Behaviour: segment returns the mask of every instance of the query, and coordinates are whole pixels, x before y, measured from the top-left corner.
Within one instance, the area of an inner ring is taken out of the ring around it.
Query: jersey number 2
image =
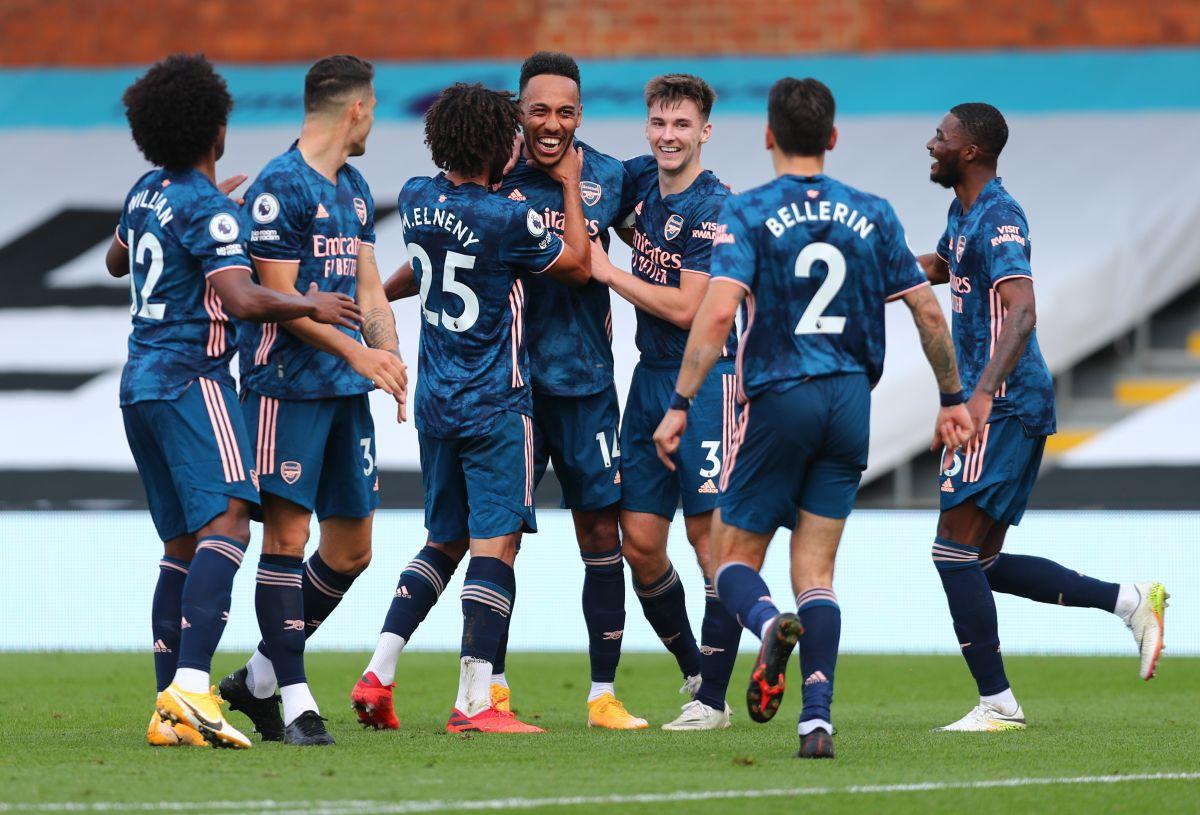
[[[440,314],[427,308],[427,304],[432,283],[432,265],[427,252],[416,243],[409,243],[406,248],[411,258],[421,264],[422,274],[419,294],[424,316],[431,325],[442,325],[452,332],[463,332],[469,330],[476,322],[479,316],[479,302],[477,296],[467,285],[455,280],[455,270],[460,269],[473,269],[476,257],[453,252],[446,252],[443,270],[442,290],[444,294],[453,294],[462,300],[464,305],[461,315],[456,317],[450,315],[443,309]]]
[[[795,277],[810,278],[813,264],[818,261],[824,262],[827,268],[827,275],[815,293],[796,326],[794,333],[798,335],[807,334],[841,334],[844,330],[846,318],[842,316],[828,316],[823,313],[837,294],[845,280],[846,266],[844,255],[836,246],[822,242],[815,242],[806,246],[798,255],[795,262]]]
[[[131,301],[130,314],[153,320],[163,320],[165,313],[166,303],[150,303],[150,297],[162,274],[164,265],[164,256],[161,243],[153,233],[144,233],[136,244],[136,248],[129,253]],[[134,270],[135,264],[146,264],[146,255],[149,255],[148,270],[141,292],[141,307],[138,306],[138,292],[136,288]],[[133,247],[135,233],[131,228],[127,233],[127,244]]]

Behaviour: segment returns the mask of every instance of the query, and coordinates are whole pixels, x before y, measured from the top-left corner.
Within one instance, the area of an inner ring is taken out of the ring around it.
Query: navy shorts
[[[772,533],[781,526],[793,529],[798,509],[824,517],[839,519],[849,516],[868,457],[870,412],[870,387],[865,374],[843,374],[810,379],[784,391],[760,393],[744,406],[727,464],[720,503],[722,521],[755,534]]]
[[[617,504],[621,498],[619,425],[620,421],[618,402],[615,385],[586,397],[568,397],[534,393],[535,485],[540,482],[551,460],[562,489],[561,507],[574,510],[593,511]]]
[[[208,379],[196,379],[177,399],[144,401],[121,408],[128,442],[146,492],[152,520],[161,539],[166,541],[195,532],[226,511],[230,498],[239,498],[257,506],[259,498],[250,443],[233,389]]]
[[[255,460],[262,492],[280,497],[315,512],[320,520],[332,517],[361,518],[369,516],[379,505],[379,487],[373,422],[367,394],[308,400],[282,400],[244,390],[242,407],[247,427],[254,442]]]
[[[621,428],[622,509],[659,515],[671,519],[681,502],[685,517],[712,511],[716,507],[723,462],[731,444],[736,423],[736,377],[733,361],[721,361],[709,374],[693,401],[688,413],[688,423],[674,460],[676,471],[669,471],[657,457],[653,435],[668,409],[678,375],[678,365],[664,369],[639,362],[633,374]]]
[[[994,521],[1015,526],[1022,518],[1039,471],[1045,445],[1046,436],[1028,436],[1017,417],[1010,416],[993,420],[963,449],[955,453],[951,466],[939,475],[941,503],[941,510],[945,511],[970,499]]]
[[[533,423],[530,417],[510,411],[503,414],[493,429],[485,435],[451,439],[441,438],[418,432],[422,478],[425,496],[425,520],[430,540],[436,543],[446,543],[468,538],[491,538],[522,531],[536,532],[536,524],[533,503],[534,478]]]

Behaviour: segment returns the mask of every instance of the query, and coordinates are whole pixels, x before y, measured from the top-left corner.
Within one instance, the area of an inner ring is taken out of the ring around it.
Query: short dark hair
[[[519,80],[519,92],[523,92],[528,82],[532,77],[540,75],[555,75],[564,77],[572,80],[581,88],[580,71],[575,59],[566,53],[549,51],[538,51],[526,59],[522,65]]]
[[[681,73],[674,73],[656,76],[646,84],[644,91],[645,102],[648,109],[656,102],[666,107],[674,107],[685,101],[691,101],[696,104],[705,120],[709,118],[717,97],[715,92],[706,81],[694,75]]]
[[[786,77],[777,81],[770,90],[768,108],[768,122],[777,144],[784,153],[797,156],[816,156],[826,152],[833,130],[836,105],[830,89],[820,81],[812,78],[799,79]]]
[[[154,65],[125,90],[122,99],[135,143],[148,161],[157,166],[169,169],[184,169],[194,165],[215,145],[221,126],[226,124],[233,105],[226,83],[203,55],[174,54]]]
[[[496,176],[510,155],[519,122],[518,108],[511,92],[491,90],[480,84],[457,83],[445,89],[425,114],[425,142],[430,148],[434,164],[444,170],[474,176],[484,171]]]
[[[356,56],[343,54],[326,57],[319,60],[311,66],[305,77],[304,104],[306,114],[317,111],[332,103],[342,100],[348,93],[365,89],[373,82],[374,70],[372,64]]]
[[[998,158],[1008,140],[1008,127],[1005,119],[999,110],[990,104],[979,102],[956,104],[950,111],[957,119],[979,149],[994,159]]]

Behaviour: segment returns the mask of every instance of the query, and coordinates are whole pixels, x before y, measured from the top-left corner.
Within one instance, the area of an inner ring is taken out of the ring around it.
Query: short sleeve
[[[622,192],[622,208],[623,217],[617,222],[621,227],[632,227],[637,204],[644,199],[650,184],[655,183],[657,179],[657,163],[652,155],[642,155],[623,161],[627,186]]]
[[[710,275],[714,239],[723,201],[726,196],[710,196],[705,199],[690,220],[688,234],[685,238],[681,261],[681,270]]]
[[[626,226],[640,197],[633,178],[623,162],[620,173],[621,185],[620,205],[614,224],[618,226]]]
[[[1005,279],[1015,277],[1031,277],[1030,255],[1031,249],[1028,234],[1028,228],[1024,215],[1016,208],[1005,206],[991,208],[984,216],[982,225],[983,243],[982,250],[986,260],[987,271],[993,287]]]
[[[366,180],[359,177],[358,184],[361,196],[355,200],[356,216],[360,199],[365,207],[365,219],[360,236],[361,242],[373,246],[376,242],[375,219],[375,203]]]
[[[114,231],[114,237],[121,246],[127,249],[129,248],[127,238],[129,226],[127,220],[129,209],[127,200],[126,203],[122,208],[117,224]]]
[[[243,225],[239,222],[239,214],[235,203],[221,195],[221,201],[199,208],[182,236],[182,242],[187,251],[197,260],[205,277],[228,268],[249,268]]]
[[[523,204],[516,204],[507,229],[501,239],[500,260],[513,269],[540,274],[550,267],[562,253],[564,246],[562,240],[548,229],[540,213]]]
[[[947,226],[937,244],[936,253],[942,260],[949,262],[951,249],[951,236],[949,226]]]
[[[752,291],[755,280],[757,263],[753,234],[742,216],[737,195],[726,198],[717,220],[712,242],[710,271],[713,280],[730,280],[740,285],[748,291]]]
[[[272,175],[257,180],[246,200],[246,222],[251,233],[247,236],[250,255],[258,259],[277,261],[300,261],[307,224],[305,214],[302,210],[303,202],[293,186],[282,175]]]
[[[897,299],[915,289],[928,285],[928,281],[908,243],[903,227],[890,205],[886,205],[885,218],[881,221],[886,227],[886,233],[882,235],[884,239],[884,289],[885,299],[889,301]]]

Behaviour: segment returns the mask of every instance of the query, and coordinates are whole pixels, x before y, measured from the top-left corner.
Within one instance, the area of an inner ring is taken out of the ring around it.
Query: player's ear
[[[774,134],[768,124],[765,131],[765,150],[771,151],[775,149],[776,145]]]
[[[826,152],[831,151],[835,148],[838,138],[838,130],[836,126],[831,129],[831,134],[826,148]]]
[[[577,130],[582,124],[583,120],[583,112],[584,112],[582,103],[579,103],[577,107],[576,118],[576,126]]]
[[[712,130],[712,124],[706,121],[701,131],[700,144],[705,144],[711,138]]]

